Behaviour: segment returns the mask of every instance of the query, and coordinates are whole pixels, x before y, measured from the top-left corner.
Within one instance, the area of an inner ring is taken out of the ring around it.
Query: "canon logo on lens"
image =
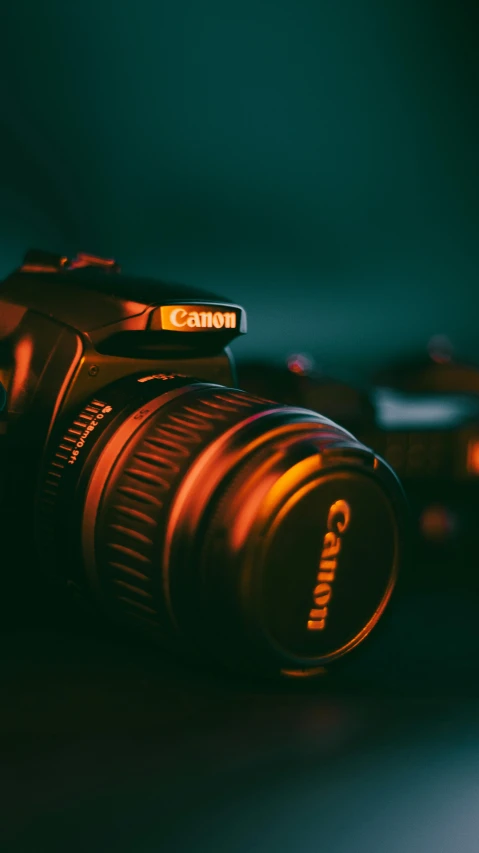
[[[313,593],[315,606],[310,610],[307,628],[312,631],[325,630],[328,613],[328,605],[332,594],[332,584],[335,578],[335,573],[337,566],[337,559],[341,546],[341,535],[349,526],[351,515],[350,505],[344,500],[338,500],[330,508],[327,523],[327,532],[324,537],[316,585]]]

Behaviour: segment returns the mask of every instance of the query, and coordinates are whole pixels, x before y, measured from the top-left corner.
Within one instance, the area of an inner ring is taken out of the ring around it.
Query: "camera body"
[[[251,673],[291,677],[322,674],[328,665],[358,646],[377,623],[392,594],[402,558],[406,517],[403,491],[392,469],[346,430],[318,412],[256,396],[238,388],[228,343],[246,331],[246,314],[240,306],[205,291],[122,275],[116,262],[82,254],[73,259],[34,250],[28,253],[22,266],[0,285],[0,437],[4,583],[15,578],[21,588],[3,598],[7,608],[24,620],[40,609],[36,599],[48,578],[52,590],[72,589],[80,600],[92,602],[112,620],[142,630],[160,644],[198,662],[209,660]],[[34,568],[26,582],[22,566]],[[28,614],[24,606],[28,591],[32,603]]]
[[[138,371],[139,363],[144,371],[185,373],[220,383],[232,383],[235,369],[227,346],[236,336],[246,333],[246,317],[244,309],[212,294],[181,286],[117,275],[120,268],[113,262],[81,254],[73,261],[46,252],[30,251],[21,267],[0,285],[0,378],[4,400],[1,414],[4,432],[8,412],[9,431],[19,437],[27,429],[28,445],[44,446],[54,420],[69,410],[73,410],[106,385]]]

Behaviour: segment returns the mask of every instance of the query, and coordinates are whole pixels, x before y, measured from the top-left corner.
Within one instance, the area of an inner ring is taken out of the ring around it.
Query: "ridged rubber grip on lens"
[[[99,432],[89,433],[91,422],[107,411],[105,402],[94,398],[88,403],[59,435],[50,456],[46,457],[46,461],[36,498],[35,531],[37,547],[42,559],[44,573],[53,581],[61,578],[64,572],[63,566],[67,560],[68,547],[71,540],[66,531],[69,524],[68,516],[72,501],[71,485],[78,467],[69,466],[69,460],[74,455],[78,455],[77,442],[87,436],[85,455]]]
[[[164,617],[161,569],[162,555],[167,518],[175,493],[187,470],[203,449],[232,426],[254,413],[272,407],[269,402],[236,390],[209,388],[203,386],[200,390],[192,389],[157,412],[141,435],[134,437],[124,453],[119,456],[109,476],[96,529],[97,557],[96,567],[102,588],[110,602],[115,601],[115,608],[134,618],[160,624]]]

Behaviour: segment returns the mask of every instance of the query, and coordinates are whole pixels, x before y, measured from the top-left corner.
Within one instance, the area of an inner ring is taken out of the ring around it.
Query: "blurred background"
[[[366,373],[393,357],[413,351],[438,332],[449,335],[466,358],[479,358],[479,340],[476,333],[479,206],[477,3],[467,0],[454,3],[430,0],[196,0],[168,4],[157,0],[86,0],[75,4],[57,0],[15,0],[2,10],[0,169],[0,276],[18,264],[28,246],[76,253],[77,249],[118,258],[124,271],[209,287],[244,304],[249,314],[249,335],[234,346],[237,356],[282,359],[291,352],[306,351],[328,369],[343,370],[352,364]]]

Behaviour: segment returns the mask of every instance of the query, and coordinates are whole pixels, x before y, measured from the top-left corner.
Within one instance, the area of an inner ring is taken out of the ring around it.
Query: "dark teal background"
[[[1,40],[0,275],[18,263],[28,246],[95,252],[116,257],[126,271],[153,274],[217,289],[246,305],[251,323],[248,338],[234,345],[236,353],[283,356],[292,350],[309,351],[327,366],[371,368],[395,354],[415,349],[433,333],[450,333],[466,356],[478,357],[478,117],[477,3],[412,0],[204,0],[168,3],[157,0],[11,1],[2,11]]]

